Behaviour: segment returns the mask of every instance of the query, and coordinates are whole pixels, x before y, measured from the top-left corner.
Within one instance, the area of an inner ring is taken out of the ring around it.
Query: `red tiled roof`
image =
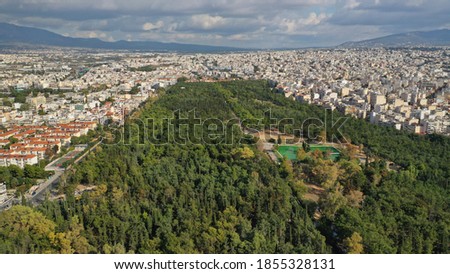
[[[49,141],[33,141],[28,144],[35,145],[52,145],[59,144],[59,142]]]
[[[0,137],[5,137],[11,135],[13,135],[19,132],[19,130],[11,130],[0,134]]]
[[[36,155],[24,155],[13,154],[9,155],[1,155],[0,158],[5,159],[31,159],[37,157]]]
[[[27,145],[23,143],[14,143],[16,144],[12,144],[11,143],[10,148],[19,147],[24,147]]]

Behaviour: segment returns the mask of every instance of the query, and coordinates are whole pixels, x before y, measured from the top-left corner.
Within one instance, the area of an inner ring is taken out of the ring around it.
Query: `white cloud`
[[[356,0],[346,0],[346,2],[344,6],[344,9],[354,9],[360,6],[361,3]],[[375,4],[378,1],[380,0],[375,0]]]
[[[329,17],[327,14],[323,13],[318,14],[313,12],[308,15],[308,17],[296,19],[290,19],[284,18],[279,22],[280,28],[283,31],[287,34],[303,34],[303,35],[307,34],[312,35],[317,33],[310,28],[318,25],[323,21]]]
[[[196,15],[192,15],[190,22],[191,26],[200,28],[206,30],[214,29],[215,28],[220,27],[226,24],[226,20],[223,17],[219,16],[212,16],[208,14],[200,14]]]
[[[164,22],[160,20],[155,23],[147,22],[142,25],[142,30],[147,31],[156,30],[162,28],[164,26]]]
[[[113,38],[105,33],[104,32],[88,31],[79,31],[69,36],[73,36],[83,38],[95,38],[100,39],[106,41],[113,41]]]
[[[323,13],[317,14],[315,12],[311,12],[308,17],[303,19],[299,19],[299,23],[303,25],[317,25],[321,23],[322,21],[328,17],[327,14]]]

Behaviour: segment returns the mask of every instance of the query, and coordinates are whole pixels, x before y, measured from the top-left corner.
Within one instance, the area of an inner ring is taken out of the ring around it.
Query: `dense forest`
[[[265,81],[233,81],[220,83],[180,83],[172,87],[157,100],[148,103],[128,120],[122,132],[116,129],[106,133],[105,143],[94,151],[63,178],[60,189],[67,195],[65,201],[47,201],[36,208],[17,206],[0,214],[0,253],[300,253],[448,253],[450,221],[448,178],[450,174],[449,138],[438,136],[419,136],[369,124],[365,121],[349,118],[339,128],[333,127],[334,120],[343,116],[316,106],[300,104],[274,92]],[[253,128],[268,128],[273,122],[280,131],[305,136],[309,127],[309,139],[323,131],[325,124],[327,139],[344,139],[362,147],[375,161],[362,164],[346,151],[339,161],[333,162],[320,154],[303,151],[299,161],[275,163],[264,153],[258,150],[257,139],[242,132],[240,125]],[[308,189],[312,184],[322,189],[318,202],[307,198]],[[93,190],[74,196],[78,185],[95,186]],[[387,169],[385,161],[392,161],[400,167],[397,171]]]
[[[37,179],[45,179],[51,176],[54,172],[49,171],[45,171],[40,165],[44,166],[45,162],[43,162],[38,165],[26,165],[23,169],[15,165],[7,166],[9,167],[0,166],[0,173],[1,183],[5,183],[8,189],[13,188],[17,189],[17,193],[23,193],[27,190],[32,186],[36,184]]]

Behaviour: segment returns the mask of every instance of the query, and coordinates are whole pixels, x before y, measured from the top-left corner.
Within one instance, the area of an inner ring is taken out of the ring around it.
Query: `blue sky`
[[[404,1],[388,0],[219,0],[212,1],[202,0],[69,0],[0,0],[0,21],[26,26],[40,27],[61,34],[76,37],[86,37],[97,38],[108,41],[125,40],[151,40],[155,41],[265,48],[322,46],[332,46],[348,41],[361,40],[401,32],[450,28],[450,0],[408,0]]]

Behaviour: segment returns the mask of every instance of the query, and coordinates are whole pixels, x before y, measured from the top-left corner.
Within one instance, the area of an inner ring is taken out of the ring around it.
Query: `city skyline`
[[[233,1],[155,1],[149,2],[134,0],[124,3],[120,1],[97,1],[93,2],[83,1],[73,2],[61,0],[48,0],[40,1],[28,0],[14,1],[6,0],[1,3],[0,21],[26,26],[41,28],[67,36],[90,38],[98,38],[105,41],[127,40],[134,41],[156,41],[228,46],[246,48],[288,48],[322,46],[334,46],[344,42],[369,39],[391,34],[413,31],[423,31],[450,27],[447,15],[450,10],[450,4],[442,0],[426,1],[416,0],[403,2],[378,0],[374,1],[337,0],[274,1],[270,0],[237,2]]]

